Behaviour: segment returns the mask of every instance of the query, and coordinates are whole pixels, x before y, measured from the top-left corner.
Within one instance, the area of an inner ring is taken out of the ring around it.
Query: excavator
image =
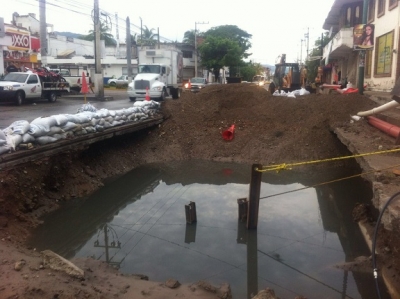
[[[286,92],[289,92],[294,90],[301,89],[302,85],[301,79],[303,79],[301,75],[301,71],[300,67],[298,63],[286,63],[286,54],[282,54],[279,63],[275,64],[275,72],[268,89],[272,95],[276,90],[282,90]]]

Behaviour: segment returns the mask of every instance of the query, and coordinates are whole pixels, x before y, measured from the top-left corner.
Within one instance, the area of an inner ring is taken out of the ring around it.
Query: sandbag
[[[56,120],[58,126],[63,126],[68,122],[68,118],[63,114],[58,114],[60,115],[55,115],[53,116]]]
[[[41,145],[43,145],[55,142],[57,141],[57,139],[51,136],[41,136],[37,138],[36,137],[36,142]]]
[[[35,142],[35,136],[34,138],[31,134],[27,133],[24,133],[26,134],[22,135],[22,143],[31,143]]]
[[[7,132],[7,134],[17,134],[22,135],[29,131],[30,126],[29,122],[25,120],[20,120],[12,123],[11,125],[4,129],[4,132]]]
[[[10,152],[12,150],[6,145],[2,146],[0,146],[0,155],[6,153]]]

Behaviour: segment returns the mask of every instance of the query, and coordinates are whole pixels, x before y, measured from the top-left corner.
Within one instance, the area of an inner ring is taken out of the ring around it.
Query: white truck
[[[56,81],[52,78],[47,78],[33,72],[29,71],[27,72],[12,72],[7,74],[0,82],[0,101],[8,101],[13,100],[16,105],[20,105],[27,99],[31,100],[34,99],[46,98],[50,102],[55,102],[59,95],[70,92],[69,83],[65,81]]]
[[[87,71],[82,70],[78,69],[72,69],[73,73],[78,74],[76,75],[72,75],[70,69],[58,68],[52,68],[48,70],[50,71],[60,75],[69,83],[70,87],[70,89],[76,91],[76,92],[80,92],[82,85],[82,81],[81,83],[82,77],[82,72],[85,72],[85,79],[89,87],[90,82],[89,81],[89,76],[87,75]]]
[[[128,96],[131,101],[140,100],[144,100],[147,96],[155,100],[164,100],[170,94],[174,100],[180,98],[183,86],[183,56],[181,50],[171,49],[146,49],[139,51],[139,60],[138,73],[132,82],[128,84]]]

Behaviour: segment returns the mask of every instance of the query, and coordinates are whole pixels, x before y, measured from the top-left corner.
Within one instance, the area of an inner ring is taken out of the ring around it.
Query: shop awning
[[[68,58],[72,57],[75,53],[75,50],[71,49],[66,49],[68,50],[61,51],[61,52],[57,54],[57,58]]]

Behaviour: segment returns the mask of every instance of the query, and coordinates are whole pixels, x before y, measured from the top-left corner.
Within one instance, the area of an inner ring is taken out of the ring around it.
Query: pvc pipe
[[[397,101],[393,100],[389,102],[373,109],[368,111],[360,112],[357,113],[358,116],[367,116],[372,115],[377,113],[382,112],[400,105]]]
[[[381,120],[377,118],[372,116],[368,116],[367,118],[369,123],[375,127],[386,133],[391,136],[397,139],[400,133],[400,128],[396,126]]]

